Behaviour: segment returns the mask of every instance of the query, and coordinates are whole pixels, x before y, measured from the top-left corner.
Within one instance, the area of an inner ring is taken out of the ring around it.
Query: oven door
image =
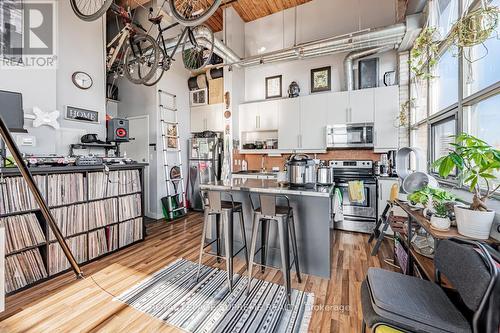
[[[343,200],[342,203],[342,208],[343,214],[345,218],[356,218],[365,219],[376,220],[376,184],[374,180],[370,180],[364,181],[363,187],[364,193],[364,201],[360,202],[352,202],[350,198],[347,180],[339,180],[339,182],[336,181],[336,185],[339,189],[342,195]]]

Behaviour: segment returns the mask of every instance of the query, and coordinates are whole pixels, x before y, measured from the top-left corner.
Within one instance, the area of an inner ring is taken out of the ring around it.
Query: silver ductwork
[[[384,46],[357,51],[350,52],[346,57],[344,61],[345,80],[346,84],[346,90],[349,91],[354,90],[354,79],[353,62],[358,59],[370,56],[375,54],[384,52],[398,48],[397,47],[396,43],[391,46]]]

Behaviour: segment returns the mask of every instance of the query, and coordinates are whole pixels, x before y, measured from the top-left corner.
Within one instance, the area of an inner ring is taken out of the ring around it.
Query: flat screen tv
[[[0,90],[0,115],[3,119],[9,129],[13,132],[25,132],[24,127],[24,122],[23,101],[22,94],[17,92],[13,92]]]

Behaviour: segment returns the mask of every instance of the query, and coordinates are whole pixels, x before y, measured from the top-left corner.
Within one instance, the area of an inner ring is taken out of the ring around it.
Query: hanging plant
[[[410,68],[417,79],[424,79],[433,78],[432,71],[437,63],[438,45],[436,35],[436,28],[432,27],[425,27],[416,39],[410,54]]]
[[[484,43],[495,32],[499,22],[500,9],[495,6],[487,6],[483,0],[481,7],[468,13],[458,20],[454,26],[453,31],[454,42],[458,47],[467,48],[482,44],[486,51],[485,55],[475,60],[470,60],[465,52],[465,59],[472,62],[482,59],[488,54],[488,49]]]
[[[394,127],[398,128],[405,128],[409,127],[409,119],[410,109],[414,107],[415,98],[412,98],[412,99],[405,102],[400,105],[400,110],[398,115],[395,119]]]

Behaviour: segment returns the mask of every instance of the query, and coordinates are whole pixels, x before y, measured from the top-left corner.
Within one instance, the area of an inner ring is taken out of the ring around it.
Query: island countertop
[[[313,197],[321,197],[328,198],[333,194],[334,185],[324,186],[317,185],[312,188],[302,188],[291,187],[287,185],[283,186],[277,180],[271,179],[265,179],[261,180],[255,179],[245,179],[233,178],[227,181],[220,181],[202,184],[200,186],[201,190],[230,191],[242,191],[258,193],[264,193],[286,195],[293,195]]]

